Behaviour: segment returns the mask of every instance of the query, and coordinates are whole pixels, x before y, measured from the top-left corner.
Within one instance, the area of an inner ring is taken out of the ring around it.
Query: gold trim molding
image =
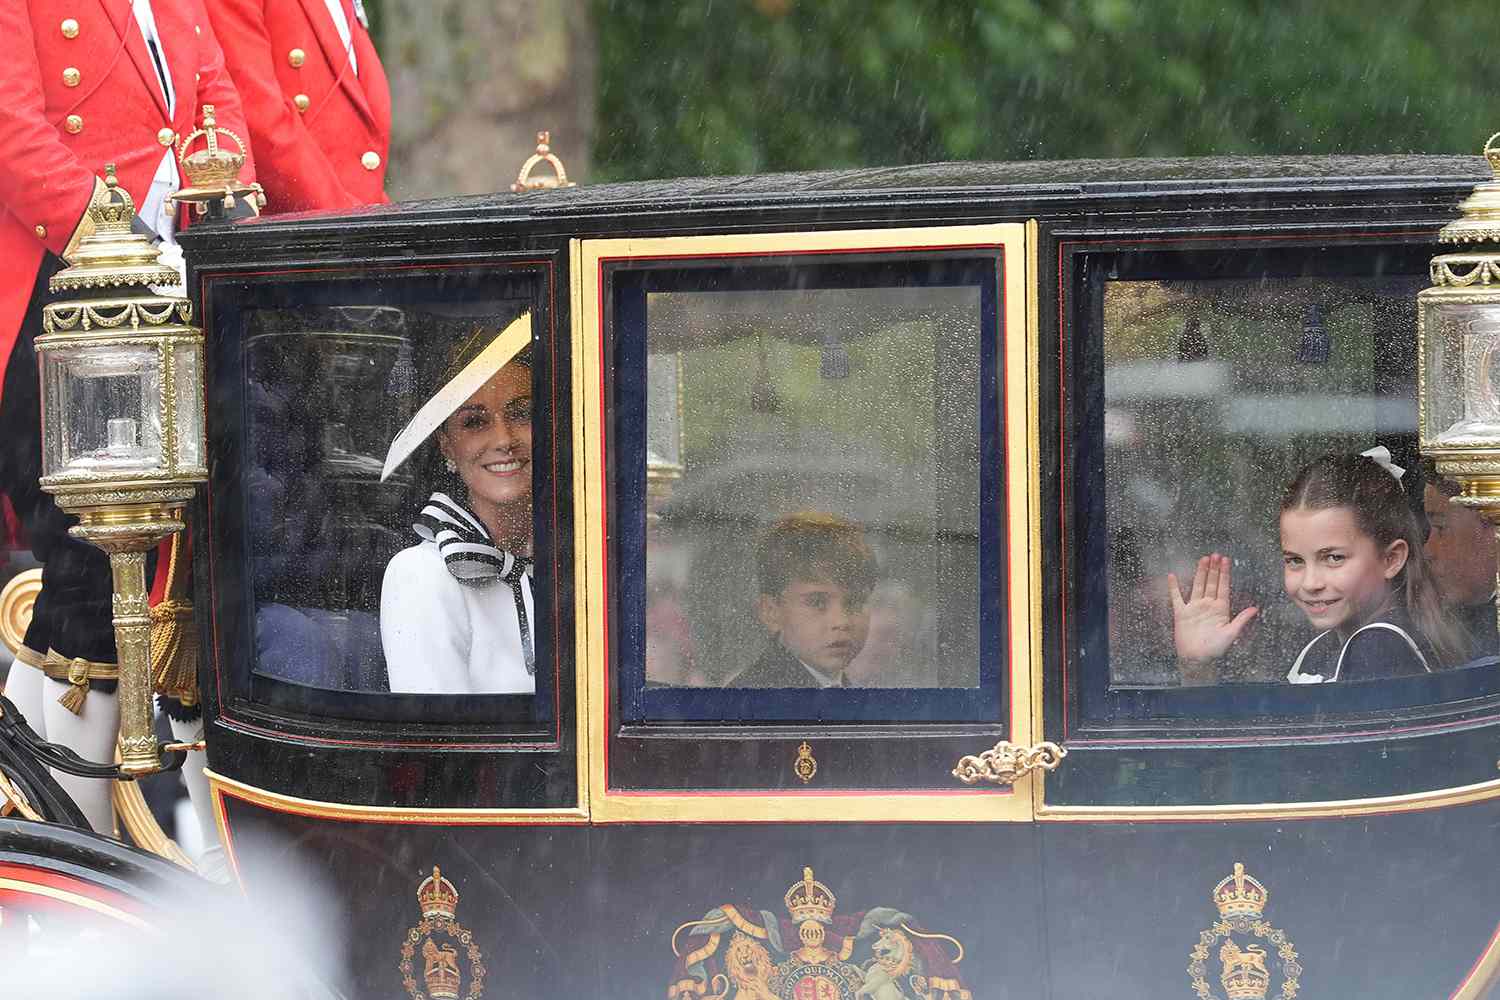
[[[573,328],[574,504],[580,536],[576,545],[577,660],[587,689],[588,801],[594,822],[1030,822],[1036,775],[1024,776],[1010,789],[973,790],[947,787],[948,773],[933,774],[934,789],[897,793],[878,790],[789,791],[617,792],[607,788],[605,740],[609,705],[604,611],[608,568],[604,561],[602,465],[604,442],[601,354],[600,271],[604,259],[709,258],[724,256],[994,247],[1004,251],[1002,299],[1004,336],[1000,348],[1004,371],[1005,484],[1010,503],[1004,528],[1012,549],[1007,614],[1016,627],[1010,629],[1008,739],[1028,746],[1033,740],[1034,626],[1033,608],[1039,600],[1039,547],[1028,546],[1036,520],[1036,488],[1030,462],[1037,433],[1033,329],[1029,324],[1028,270],[1032,270],[1025,223],[571,241]]]
[[[1488,1000],[1491,989],[1500,983],[1500,926],[1497,927],[1486,948],[1463,981],[1451,995],[1450,1000]]]
[[[176,841],[167,835],[151,811],[139,782],[133,781],[113,781],[111,785],[111,800],[116,814],[117,826],[125,830],[135,845],[195,873],[199,870]],[[117,747],[115,754],[116,763],[120,761],[120,753]]]
[[[0,890],[43,897],[77,907],[109,918],[137,929],[165,937],[166,931],[135,915],[90,897],[53,886],[0,876]]]
[[[220,840],[227,845],[231,842],[225,835],[222,799],[231,798],[278,812],[331,820],[401,824],[452,826],[575,824],[587,822],[587,809],[502,809],[417,807],[356,805],[307,799],[262,789],[224,776],[205,768],[220,825]]]
[[[1414,812],[1480,803],[1500,797],[1500,779],[1470,785],[1399,795],[1360,799],[1241,805],[1203,805],[1140,807],[1118,806],[1049,806],[1043,801],[1036,810],[1039,821],[1080,821],[1089,822],[1291,820],[1347,817]]]

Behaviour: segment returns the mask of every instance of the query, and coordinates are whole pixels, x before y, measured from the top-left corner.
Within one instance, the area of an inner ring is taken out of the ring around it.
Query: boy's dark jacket
[[[780,642],[773,638],[767,644],[760,657],[752,664],[727,683],[725,687],[742,688],[802,688],[818,686],[813,676]]]

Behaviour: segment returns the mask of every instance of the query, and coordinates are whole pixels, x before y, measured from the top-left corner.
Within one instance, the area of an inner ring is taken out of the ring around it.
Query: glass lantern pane
[[[1427,444],[1447,447],[1490,444],[1500,439],[1500,305],[1427,300],[1423,303],[1425,344],[1426,415],[1422,434]]]
[[[204,469],[204,407],[201,371],[202,343],[179,343],[173,346],[176,397],[175,410],[175,428],[177,443],[177,457],[180,473]]]
[[[111,477],[158,474],[166,466],[162,439],[160,366],[156,350],[143,345],[95,346],[42,350],[45,431],[43,473],[48,476]]]

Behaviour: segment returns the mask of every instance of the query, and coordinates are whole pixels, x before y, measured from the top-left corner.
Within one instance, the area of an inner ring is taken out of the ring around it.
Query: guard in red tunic
[[[208,6],[231,73],[243,99],[261,176],[273,212],[325,209],[336,210],[388,201],[383,185],[390,140],[391,102],[387,79],[372,41],[362,0],[216,0]]]
[[[41,464],[37,367],[33,346],[50,277],[92,228],[85,209],[104,194],[104,164],[115,164],[118,179],[137,207],[136,228],[161,236],[166,257],[180,256],[172,235],[185,216],[168,198],[181,184],[174,148],[177,137],[194,130],[203,104],[215,105],[220,124],[243,135],[246,128],[239,100],[201,0],[16,0],[0,3],[0,33],[6,53],[0,67],[0,351],[0,485],[21,518],[34,553],[44,564],[43,585],[24,644],[6,679],[6,691],[37,731],[93,760],[111,759],[118,725],[111,572],[103,552],[66,534],[71,521],[38,486]],[[96,830],[112,830],[108,782],[58,775]]]

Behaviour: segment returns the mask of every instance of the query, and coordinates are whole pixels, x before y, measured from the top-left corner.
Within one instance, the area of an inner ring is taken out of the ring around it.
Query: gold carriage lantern
[[[1434,257],[1430,265],[1431,286],[1418,295],[1420,441],[1423,452],[1434,460],[1439,473],[1460,483],[1462,491],[1453,502],[1479,510],[1493,525],[1500,526],[1500,150],[1500,132],[1488,140],[1483,151],[1494,176],[1478,185],[1461,205],[1462,217],[1443,228],[1438,237],[1441,243],[1458,245],[1456,251]]]
[[[35,342],[40,365],[43,433],[43,488],[54,495],[59,507],[81,518],[72,532],[108,552],[114,576],[114,620],[119,661],[120,749],[124,776],[150,773],[162,767],[161,749],[153,734],[147,598],[144,571],[146,553],[162,539],[183,527],[183,507],[206,476],[204,438],[203,339],[186,298],[153,290],[180,284],[178,271],[162,263],[147,237],[130,231],[136,208],[108,165],[105,197],[88,209],[96,231],[82,242],[73,265],[50,278],[49,289],[61,299],[43,307],[43,333]]]

